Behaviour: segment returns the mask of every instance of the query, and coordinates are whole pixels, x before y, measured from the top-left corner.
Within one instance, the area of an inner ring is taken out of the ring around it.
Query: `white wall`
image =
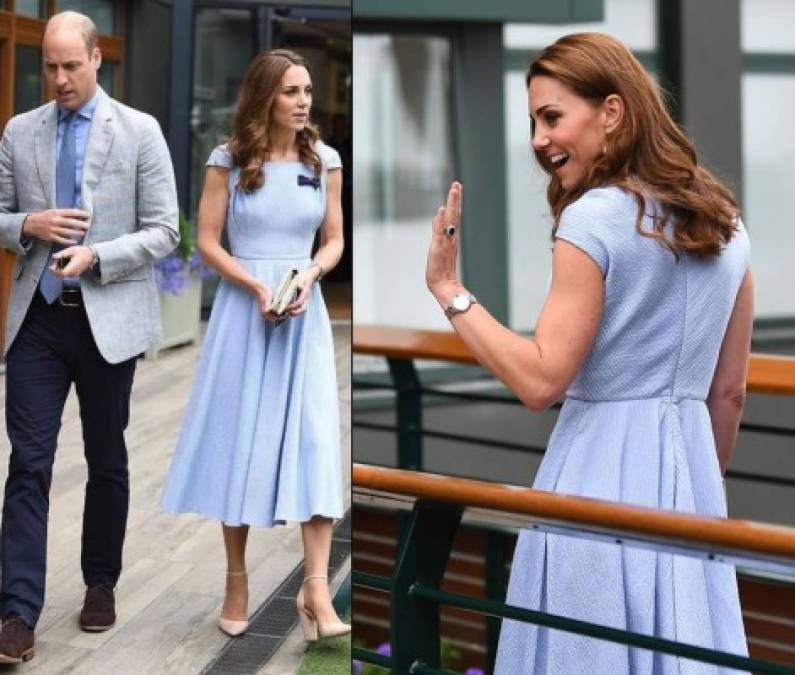
[[[752,262],[756,283],[756,315],[762,317],[795,316],[795,270],[795,124],[795,69],[790,74],[745,74],[742,81],[742,143],[744,179],[743,218],[749,230],[752,249]],[[795,55],[795,3],[790,0],[742,0],[742,45],[746,52]]]

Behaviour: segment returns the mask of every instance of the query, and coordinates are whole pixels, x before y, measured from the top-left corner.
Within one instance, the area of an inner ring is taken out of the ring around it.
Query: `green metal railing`
[[[523,406],[517,397],[509,395],[447,391],[436,387],[423,386],[413,361],[408,359],[387,358],[391,382],[372,382],[354,378],[352,382],[354,390],[379,390],[395,392],[397,417],[395,425],[374,423],[353,419],[352,424],[353,428],[397,434],[398,467],[411,470],[423,470],[424,437],[523,452],[540,455],[546,451],[544,447],[430,429],[423,427],[423,405],[427,397],[485,403],[492,403]],[[737,470],[727,470],[726,478],[785,487],[795,487],[795,479]],[[795,438],[795,428],[741,422],[740,430],[746,432],[764,433],[772,435]],[[552,408],[560,408],[560,404],[555,404]]]
[[[392,578],[354,571],[352,577],[353,585],[390,593],[391,653],[389,657],[361,648],[354,649],[354,658],[388,669],[396,675],[412,673],[439,673],[440,657],[440,606],[456,607],[499,619],[511,619],[607,641],[730,668],[762,674],[795,675],[795,668],[766,660],[741,656],[717,650],[514,606],[489,598],[477,598],[440,590],[442,579],[464,511],[464,506],[419,498],[414,504],[403,534]],[[614,540],[622,544],[633,544],[632,538],[624,531],[616,531]],[[791,573],[795,574],[795,552],[788,559]],[[685,555],[688,544],[677,540],[676,545]],[[692,547],[692,555],[703,556],[703,552]],[[719,550],[710,559],[721,559]],[[583,526],[580,522],[574,529],[581,531]],[[360,485],[354,473],[354,486]],[[557,526],[548,531],[560,531]]]
[[[438,610],[440,604],[476,611],[487,615],[487,662],[493,665],[501,618],[510,618],[682,657],[759,673],[795,673],[795,668],[767,661],[739,656],[510,606],[501,603],[507,580],[503,563],[504,533],[495,530],[487,534],[486,559],[486,599],[471,598],[439,591],[439,584],[462,513],[445,505],[418,502],[410,517],[401,523],[400,554],[392,580],[353,571],[353,584],[390,593],[392,612],[392,656],[387,657],[359,648],[354,649],[354,658],[391,670],[395,673],[439,673],[439,641]],[[388,357],[387,361],[392,382],[374,382],[353,378],[353,390],[390,390],[396,393],[396,425],[380,424],[353,419],[352,428],[397,434],[397,466],[403,469],[423,471],[424,438],[430,438],[543,455],[544,447],[425,428],[423,424],[423,406],[431,398],[511,405],[523,405],[512,395],[450,391],[423,385],[412,359]],[[795,479],[744,471],[729,470],[726,477],[772,486],[795,487]],[[777,426],[741,423],[740,430],[795,438],[795,429]]]

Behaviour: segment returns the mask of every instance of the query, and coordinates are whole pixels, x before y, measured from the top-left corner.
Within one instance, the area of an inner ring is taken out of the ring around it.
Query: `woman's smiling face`
[[[557,176],[565,190],[577,187],[584,179],[591,165],[604,151],[605,141],[610,123],[610,115],[605,103],[597,104],[579,96],[570,88],[552,77],[538,75],[531,79],[528,90],[530,116],[532,121],[532,147],[540,157],[542,164]]]

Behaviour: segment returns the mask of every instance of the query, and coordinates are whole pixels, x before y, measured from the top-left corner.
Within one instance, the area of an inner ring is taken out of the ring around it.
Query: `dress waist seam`
[[[655,395],[631,397],[619,398],[610,398],[594,399],[569,395],[565,398],[568,400],[592,403],[613,402],[627,402],[634,401],[655,400],[677,404],[681,401],[693,401],[705,403],[706,399],[703,397],[691,394],[665,394],[663,395]]]
[[[278,261],[301,260],[310,260],[310,255],[266,255],[246,256],[233,253],[233,257],[243,260],[267,260]]]

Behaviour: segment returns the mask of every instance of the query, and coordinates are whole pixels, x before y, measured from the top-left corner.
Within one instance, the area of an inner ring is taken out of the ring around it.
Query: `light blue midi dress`
[[[726,506],[708,409],[705,404],[728,321],[748,265],[749,243],[742,224],[719,257],[703,261],[687,254],[677,258],[659,242],[636,232],[637,203],[631,195],[615,187],[592,189],[564,210],[556,236],[585,251],[603,271],[605,294],[604,310],[593,348],[567,395],[533,486],[538,489],[642,506],[712,516],[726,516]],[[748,655],[733,565],[627,546],[523,529],[515,551],[507,597],[509,604],[725,651]],[[733,670],[504,619],[495,671],[500,675],[726,675]],[[641,226],[651,228],[648,216]]]
[[[270,526],[290,521],[307,522],[314,514],[338,519],[343,513],[339,415],[332,329],[318,283],[313,286],[306,312],[275,327],[262,316],[253,294],[223,279],[217,290],[188,405],[163,492],[162,505],[167,512],[196,512],[233,526],[244,524]],[[275,290],[288,270],[308,268],[313,238],[325,216],[327,171],[341,167],[338,152],[320,142],[316,147],[323,164],[319,185],[311,184],[312,168],[299,162],[265,162],[263,187],[248,195],[238,189],[239,170],[233,166],[225,145],[214,149],[206,165],[228,168],[229,201],[226,225],[232,255],[247,271]]]

